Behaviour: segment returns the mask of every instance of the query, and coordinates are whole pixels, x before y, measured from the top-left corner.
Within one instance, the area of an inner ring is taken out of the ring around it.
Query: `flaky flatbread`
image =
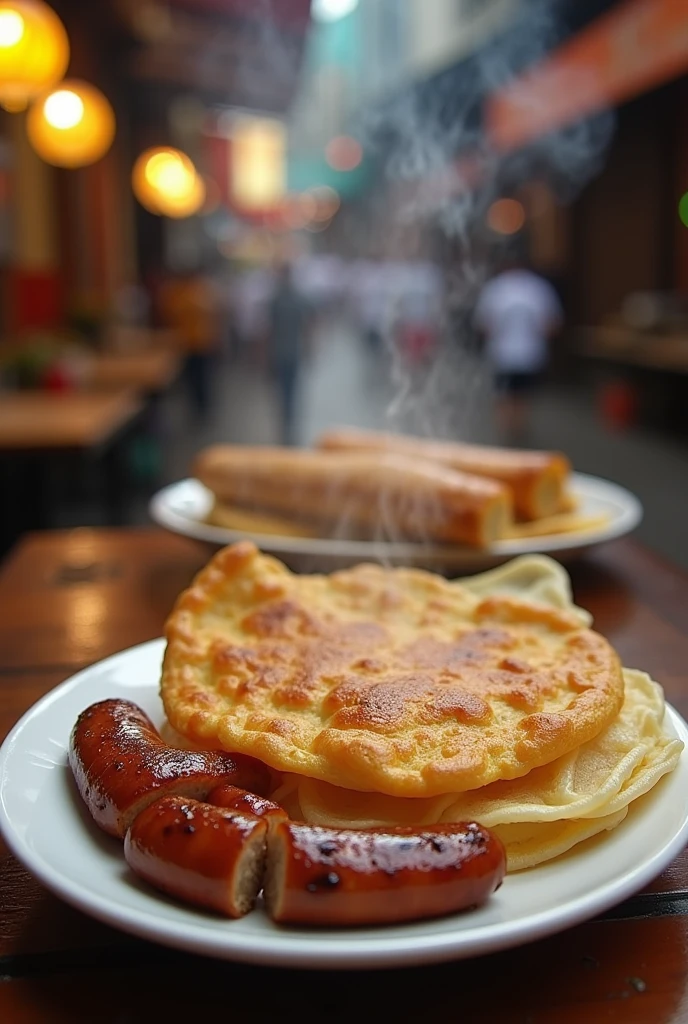
[[[508,594],[486,597],[426,571],[363,565],[327,576],[294,576],[279,560],[261,554],[252,543],[244,542],[220,551],[180,597],[165,629],[168,640],[162,676],[162,699],[171,725],[194,742],[252,754],[277,770],[301,774],[346,788],[404,797],[421,797],[464,792],[499,780],[516,778],[577,748],[610,724],[623,704],[624,685],[618,656],[603,638],[584,626],[577,612],[529,602]]]

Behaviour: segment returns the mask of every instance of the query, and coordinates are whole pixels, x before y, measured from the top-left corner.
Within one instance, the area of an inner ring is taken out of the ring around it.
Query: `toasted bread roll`
[[[221,783],[237,784],[258,792],[266,792],[270,784],[270,773],[264,765],[250,757],[214,751],[196,751],[179,749],[165,744],[147,715],[135,704],[125,699],[108,699],[90,706],[81,713],[71,733],[68,757],[80,793],[96,823],[109,834],[122,837],[139,812],[161,796],[173,794],[200,799]]]
[[[250,911],[262,886],[266,848],[267,822],[259,817],[181,797],[171,796],[157,800],[138,815],[125,835],[124,850],[125,858],[134,872],[159,890],[196,905],[207,907],[232,918],[241,917]]]
[[[285,448],[214,446],[200,453],[194,464],[194,475],[205,484],[222,504],[249,506],[333,525],[343,523],[369,527],[386,526],[389,533],[428,540],[486,546],[503,536],[511,521],[510,491],[499,482],[462,473],[438,464],[382,452],[348,453],[335,458],[327,453]]]
[[[562,511],[566,504],[565,488],[570,472],[570,463],[562,453],[504,449],[442,441],[433,441],[401,435],[343,428],[326,432],[318,439],[318,449],[334,452],[369,451],[383,451],[431,461],[464,472],[499,481],[508,486],[513,494],[515,512],[519,518],[529,520],[551,515]]]
[[[330,926],[380,924],[439,916],[481,904],[500,886],[506,870],[505,851],[499,839],[475,823],[419,827],[401,826],[388,828],[338,829],[286,822],[276,826],[268,840],[268,857],[264,893],[268,912],[276,922]]]

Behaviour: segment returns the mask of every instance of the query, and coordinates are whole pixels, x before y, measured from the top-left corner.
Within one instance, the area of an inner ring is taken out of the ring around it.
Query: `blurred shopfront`
[[[684,125],[688,91],[688,4],[674,0],[588,0],[548,7],[485,4],[480,18],[495,15],[485,34],[466,51],[451,53],[449,23],[436,24],[434,60],[426,54],[430,29],[406,42],[409,56],[405,87],[380,104],[378,150],[382,155],[376,205],[379,235],[390,239],[403,219],[417,230],[405,232],[411,248],[420,245],[453,270],[458,336],[464,337],[479,284],[497,268],[504,248],[514,247],[560,290],[568,327],[554,348],[553,370],[560,380],[586,382],[598,391],[598,408],[613,426],[628,425],[636,415],[672,428],[688,426],[680,414],[688,384],[688,217],[678,215],[681,196],[688,192],[688,147]],[[460,5],[468,26],[472,23],[469,5]],[[434,12],[451,13],[443,2]]]
[[[71,325],[87,330],[110,317],[120,290],[137,282],[150,268],[165,266],[169,236],[179,229],[172,219],[153,215],[135,200],[130,176],[137,155],[147,147],[177,145],[200,162],[200,118],[193,113],[219,106],[284,113],[294,91],[309,12],[309,0],[291,0],[279,5],[279,18],[268,30],[250,6],[233,0],[159,3],[155,0],[136,3],[120,0],[85,5],[77,0],[56,0],[53,6],[67,30],[71,52],[67,76],[97,86],[113,109],[116,122],[114,141],[103,157],[88,165],[70,168],[52,166],[40,157],[26,136],[26,113],[2,113],[0,120],[0,254],[2,281],[1,331],[10,337],[31,330]],[[266,39],[269,31],[280,37],[281,67],[273,68]]]

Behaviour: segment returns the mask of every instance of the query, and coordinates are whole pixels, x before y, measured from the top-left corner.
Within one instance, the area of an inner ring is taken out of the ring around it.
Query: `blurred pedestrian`
[[[369,353],[376,358],[382,352],[391,314],[391,304],[387,285],[385,265],[380,261],[372,259],[357,259],[350,264],[348,279],[348,296],[351,309]]]
[[[182,374],[192,408],[198,421],[206,419],[210,411],[212,398],[211,389],[215,360],[220,338],[220,306],[216,289],[210,279],[199,270],[188,270],[172,275],[160,288],[160,313],[165,324],[177,332],[181,348],[185,354]]]
[[[296,443],[296,409],[297,391],[300,368],[307,347],[310,315],[310,305],[295,284],[292,264],[285,262],[278,267],[275,288],[269,307],[269,326],[268,355],[270,368],[279,392],[282,426],[282,439],[284,444],[291,445]]]
[[[403,358],[408,365],[429,364],[437,350],[444,311],[444,281],[440,269],[429,260],[419,260],[397,266],[397,332]]]
[[[527,434],[532,397],[540,382],[548,361],[548,340],[562,323],[562,310],[556,292],[549,282],[526,267],[524,261],[510,256],[500,272],[484,286],[479,296],[475,313],[475,324],[485,337],[485,355],[492,369],[497,390],[499,426],[506,440],[518,443],[523,441]]]

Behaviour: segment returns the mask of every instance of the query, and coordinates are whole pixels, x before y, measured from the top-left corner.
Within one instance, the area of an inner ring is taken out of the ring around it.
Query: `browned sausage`
[[[121,699],[108,699],[91,706],[81,713],[71,733],[69,748],[69,761],[80,793],[97,824],[106,832],[121,837],[140,811],[158,797],[172,794],[203,799],[210,790],[222,782],[236,784],[259,793],[266,792],[270,784],[270,772],[260,762],[242,755],[231,755],[217,751],[204,752],[184,750],[166,745],[145,713],[134,703]]]
[[[438,916],[481,904],[501,884],[506,868],[505,850],[497,837],[475,823],[450,824],[416,828],[407,826],[355,830],[329,828],[289,822],[277,825],[269,838],[265,896],[268,912],[276,922],[329,926],[380,924]]]
[[[288,820],[288,814],[280,805],[266,798],[229,784],[222,784],[214,788],[206,797],[206,802],[213,805],[231,810],[235,810],[265,818],[271,828],[280,822]]]
[[[209,908],[234,919],[250,912],[262,886],[266,848],[267,822],[256,816],[226,809],[182,797],[168,796],[157,800],[138,815],[126,834],[124,844],[125,858],[134,872],[158,889],[193,904]]]

